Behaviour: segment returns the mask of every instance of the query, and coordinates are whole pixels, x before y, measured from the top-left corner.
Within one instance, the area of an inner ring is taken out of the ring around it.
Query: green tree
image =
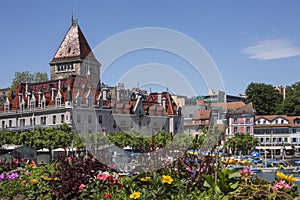
[[[281,104],[277,113],[278,114],[296,115],[300,115],[300,82],[297,82],[290,86],[287,86],[286,89],[286,99],[283,100]]]
[[[276,90],[274,86],[263,83],[255,83],[251,82],[247,87],[245,92],[246,96],[247,94],[246,103],[252,102],[257,114],[260,115],[267,115],[276,114],[277,111],[282,101],[282,96],[278,90]]]
[[[15,72],[14,79],[13,77],[12,83],[10,88],[13,92],[17,87],[20,82],[27,82],[31,83],[47,81],[48,80],[48,76],[47,73],[43,72],[39,72],[31,73],[28,71],[25,71],[21,72]]]
[[[255,148],[259,143],[258,139],[248,134],[241,134],[237,133],[234,137],[230,138],[226,141],[225,146],[226,148],[230,148],[232,152],[232,154],[238,153],[242,153],[243,155],[247,155],[249,151],[251,151],[255,149]]]

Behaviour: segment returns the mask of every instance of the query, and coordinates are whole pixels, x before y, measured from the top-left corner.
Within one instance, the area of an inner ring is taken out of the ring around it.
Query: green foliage
[[[31,73],[29,71],[26,71],[22,72],[15,72],[15,75],[12,81],[12,83],[10,89],[12,91],[14,91],[17,87],[20,82],[26,82],[31,83],[47,81],[48,80],[48,76],[47,73],[43,72],[39,72]]]
[[[300,115],[300,82],[297,82],[290,86],[287,86],[286,89],[286,99],[283,100],[277,112],[279,114],[296,115]]]
[[[111,133],[107,136],[110,142],[120,147],[120,148],[129,147],[138,150],[142,152],[144,151],[148,151],[157,147],[161,148],[162,147],[163,147],[171,141],[172,137],[170,133],[163,131],[159,132],[159,133],[152,136],[148,136],[140,131],[133,130],[130,132],[123,131],[121,132]]]
[[[277,200],[290,200],[299,199],[299,195],[297,191],[297,186],[293,185],[291,188],[285,189],[277,190],[273,188],[273,183],[259,178],[258,177],[254,177],[251,184],[241,183],[238,188],[234,191],[229,193],[227,196],[228,199],[237,200],[245,199],[262,200],[270,200],[268,199]]]
[[[234,137],[230,138],[226,141],[225,146],[226,148],[230,148],[232,152],[234,155],[238,152],[240,152],[244,155],[247,155],[249,151],[254,150],[255,148],[259,143],[258,139],[248,134],[241,134],[237,133]]]
[[[34,147],[37,149],[46,148],[50,150],[57,148],[66,148],[71,146],[72,141],[74,137],[74,133],[72,129],[67,125],[63,124],[56,128],[49,128],[33,130],[24,131],[20,133],[16,132],[12,132],[5,130],[1,131],[0,134],[0,144],[6,144],[25,145],[30,147]]]
[[[247,94],[246,103],[252,102],[257,114],[260,115],[270,115],[275,114],[282,101],[283,98],[279,91],[275,89],[275,87],[271,85],[263,83],[255,83],[251,82],[247,87],[245,92],[246,96]]]
[[[226,168],[224,168],[223,164],[220,162],[221,169],[216,169],[215,176],[209,175],[203,175],[205,179],[204,187],[205,186],[209,188],[209,189],[208,193],[211,195],[211,199],[226,199],[226,195],[230,192],[235,191],[239,186],[241,174],[238,171],[238,169],[231,170]]]

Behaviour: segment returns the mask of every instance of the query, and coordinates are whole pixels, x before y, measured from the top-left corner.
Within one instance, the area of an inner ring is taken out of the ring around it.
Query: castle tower
[[[67,78],[71,75],[88,76],[95,85],[99,83],[100,77],[100,64],[95,57],[78,24],[78,21],[72,19],[72,23],[69,29],[60,45],[50,63],[50,74],[51,80],[56,80],[60,79]]]

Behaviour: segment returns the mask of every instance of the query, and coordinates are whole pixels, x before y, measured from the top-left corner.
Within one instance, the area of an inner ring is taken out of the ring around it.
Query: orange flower
[[[31,179],[31,183],[35,185],[36,184],[40,181],[37,179]]]

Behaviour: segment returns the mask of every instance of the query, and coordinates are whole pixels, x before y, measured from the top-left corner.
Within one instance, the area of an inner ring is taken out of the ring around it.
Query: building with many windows
[[[293,151],[300,152],[300,116],[275,115],[260,115],[255,117],[254,132],[254,136],[258,138],[260,145],[256,148],[261,151],[268,152],[273,156],[284,155],[289,155],[293,153]]]
[[[35,83],[20,83],[10,97],[6,97],[3,105],[0,109],[0,128],[17,131],[46,127],[56,126],[63,123],[70,124],[78,133],[96,133],[101,131],[106,133],[123,130],[139,129],[151,133],[162,129],[166,131],[174,133],[181,132],[183,128],[180,106],[179,108],[168,92],[147,94],[146,92],[136,89],[132,91],[126,90],[122,83],[115,87],[110,87],[100,82],[100,63],[94,55],[77,22],[72,19],[72,23],[64,38],[54,56],[50,62],[50,80],[45,82]]]

